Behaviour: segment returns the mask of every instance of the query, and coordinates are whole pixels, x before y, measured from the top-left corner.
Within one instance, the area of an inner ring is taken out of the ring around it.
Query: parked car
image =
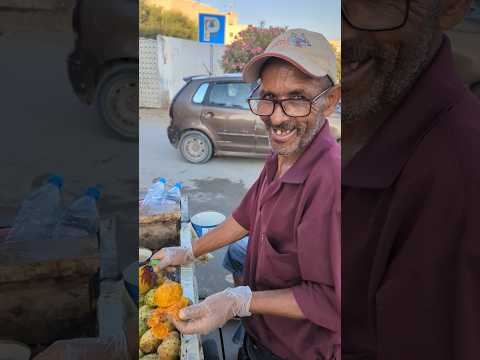
[[[171,144],[178,149],[186,160],[193,163],[204,163],[208,161],[215,155],[239,156],[248,157],[264,157],[271,152],[268,136],[265,126],[261,119],[250,111],[247,101],[249,94],[257,83],[244,83],[241,74],[226,74],[219,76],[193,76],[184,78],[185,84],[172,101],[169,112],[171,122],[168,128],[168,137]],[[333,126],[333,132],[338,139],[340,135],[340,113],[338,112],[329,120]]]
[[[463,22],[452,30],[448,32],[448,36],[450,37],[454,54],[456,68],[461,77],[470,87],[472,91],[480,97],[480,64],[479,60],[480,48],[480,0],[474,0],[471,7]]]
[[[139,58],[138,47],[138,0],[77,0],[74,8],[72,25],[76,36],[75,47],[68,59],[68,70],[70,81],[75,92],[81,101],[89,105],[95,105],[100,116],[110,128],[125,138],[138,139],[138,62]]]

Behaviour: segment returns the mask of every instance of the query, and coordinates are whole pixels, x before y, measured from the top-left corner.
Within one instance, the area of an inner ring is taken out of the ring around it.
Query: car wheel
[[[108,70],[103,74],[99,83],[97,95],[97,109],[100,116],[108,126],[118,134],[125,138],[133,140],[138,139],[138,64],[121,64],[113,67]]]
[[[212,158],[213,154],[213,147],[212,143],[208,137],[203,133],[199,131],[192,130],[186,132],[181,136],[179,144],[179,148],[182,155],[186,160],[192,163],[206,163]]]

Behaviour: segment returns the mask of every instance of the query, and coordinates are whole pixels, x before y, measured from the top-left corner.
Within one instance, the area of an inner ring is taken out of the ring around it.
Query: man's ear
[[[440,0],[440,11],[439,18],[440,28],[444,31],[448,30],[454,27],[461,22],[467,13],[470,9],[472,5],[472,0]]]
[[[340,85],[335,85],[330,89],[325,97],[325,105],[324,109],[323,114],[326,117],[330,116],[335,110],[337,105],[340,100],[341,96],[341,89]]]

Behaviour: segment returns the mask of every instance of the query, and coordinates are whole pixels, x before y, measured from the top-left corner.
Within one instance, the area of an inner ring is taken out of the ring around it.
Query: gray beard
[[[319,132],[325,120],[322,116],[317,116],[314,125],[306,130],[306,133],[302,136],[296,149],[292,151],[286,150],[275,150],[272,146],[273,152],[281,156],[299,155],[303,153],[308,146]]]
[[[390,107],[397,107],[402,100],[414,84],[428,64],[434,33],[430,31],[419,32],[419,38],[412,47],[405,46],[398,48],[383,48],[379,59],[376,60],[377,74],[379,74],[372,84],[367,94],[358,99],[348,98],[344,99],[342,106],[342,123],[347,125],[354,122],[365,121],[384,109]]]

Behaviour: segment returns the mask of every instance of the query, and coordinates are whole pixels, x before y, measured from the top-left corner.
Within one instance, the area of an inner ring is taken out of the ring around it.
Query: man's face
[[[440,31],[437,25],[439,7],[438,0],[411,0],[407,23],[402,28],[390,31],[371,32],[356,30],[349,26],[343,18],[342,23],[342,95],[343,99],[342,122],[347,123],[358,121],[367,122],[370,117],[383,110],[397,105],[401,99],[408,91],[428,64],[431,56],[433,46],[440,35]],[[392,9],[398,9],[405,0],[378,0],[389,3]],[[367,7],[376,2],[362,0]],[[345,6],[349,2],[358,0],[343,0]]]
[[[261,116],[262,120],[265,124],[273,151],[281,155],[289,155],[301,153],[313,139],[320,129],[324,119],[322,112],[323,111],[322,100],[320,98],[312,107],[311,113],[307,116],[303,117],[291,117],[286,115],[283,111],[280,105],[276,106],[272,116]],[[266,99],[311,99],[323,91],[328,85],[323,84],[327,81],[315,79],[309,77],[288,63],[281,61],[273,61],[266,65],[263,70],[261,76],[261,86],[259,90],[259,97]]]

